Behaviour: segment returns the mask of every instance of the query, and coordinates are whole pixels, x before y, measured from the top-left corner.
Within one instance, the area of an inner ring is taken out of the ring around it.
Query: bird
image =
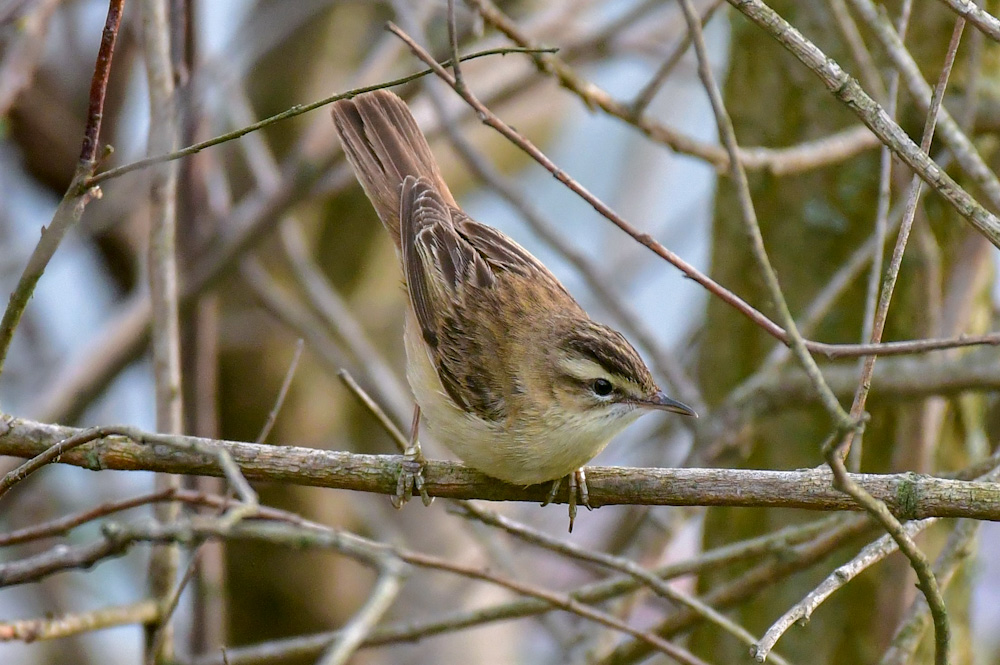
[[[407,295],[404,334],[407,379],[415,400],[413,426],[393,505],[399,507],[417,490],[429,505],[422,474],[425,461],[416,433],[424,429],[468,465],[493,478],[521,486],[552,482],[546,503],[554,500],[563,479],[568,477],[571,532],[578,502],[591,509],[584,467],[617,434],[647,411],[664,411],[696,417],[694,409],[662,392],[640,355],[619,331],[592,320],[557,278],[532,254],[499,230],[470,218],[461,208],[448,187],[426,139],[404,101],[392,91],[380,89],[332,103],[332,118],[346,157],[395,246]]]

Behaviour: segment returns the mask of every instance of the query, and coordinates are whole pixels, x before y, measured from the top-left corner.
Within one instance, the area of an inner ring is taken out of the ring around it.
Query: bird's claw
[[[413,497],[415,491],[420,495],[422,502],[425,506],[430,506],[434,497],[430,497],[425,486],[423,472],[426,462],[418,443],[405,451],[397,481],[396,493],[391,498],[392,505],[398,510]]]
[[[577,512],[578,503],[584,506],[589,510],[594,510],[590,504],[588,488],[584,469],[580,468],[566,476],[569,480],[568,504],[569,520],[569,532],[572,532]],[[546,499],[541,505],[544,507],[555,500],[562,483],[563,477],[553,481],[550,491]]]

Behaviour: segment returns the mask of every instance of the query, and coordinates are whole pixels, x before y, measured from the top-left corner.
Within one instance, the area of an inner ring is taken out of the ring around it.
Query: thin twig
[[[1000,20],[980,7],[973,0],[938,0],[949,7],[960,16],[972,24],[980,31],[996,41],[1000,41]]]
[[[792,351],[809,377],[824,407],[838,429],[846,430],[853,427],[854,421],[844,409],[823,378],[822,374],[808,350],[798,330],[766,251],[753,203],[746,172],[741,163],[733,124],[723,101],[721,92],[715,81],[697,14],[690,0],[681,0],[681,6],[686,18],[699,64],[698,71],[710,100],[717,123],[720,136],[730,156],[731,179],[735,184],[744,230],[750,242],[750,248],[766,286],[771,301],[787,334]]]
[[[167,490],[149,493],[130,498],[102,504],[89,510],[49,520],[7,533],[0,534],[0,547],[14,545],[41,539],[64,535],[74,528],[90,521],[118,512],[160,501],[173,499],[175,495],[174,490]]]
[[[56,443],[6,474],[0,482],[0,498],[10,490],[14,485],[23,480],[29,475],[48,464],[58,459],[65,453],[105,435],[101,428],[91,428],[77,432],[72,436]]]
[[[347,370],[342,369],[338,372],[338,376],[344,384],[351,392],[376,418],[385,431],[390,435],[402,455],[410,446],[409,441],[373,398],[360,386]]]
[[[874,355],[882,356],[919,354],[934,351],[981,345],[995,346],[1000,345],[1000,333],[995,332],[982,335],[960,335],[956,337],[893,342],[884,342],[864,344],[829,344],[813,342],[806,342],[805,346],[810,351],[824,356],[829,359],[853,358]]]
[[[889,647],[883,655],[880,665],[905,665],[914,662],[914,654],[921,643],[931,618],[926,601],[922,596],[917,596],[911,605],[909,610],[900,623]],[[981,523],[971,520],[959,520],[934,564],[934,574],[941,582],[942,589],[947,589],[959,566],[975,555],[974,543]]]
[[[970,136],[975,130],[977,112],[980,106],[979,101],[979,96],[983,75],[983,62],[985,35],[982,31],[974,31],[969,37],[968,41],[967,60],[964,70],[965,78],[965,92],[961,107],[962,111],[957,120],[962,131]],[[985,0],[975,0],[971,3],[978,7]],[[897,30],[900,34],[900,39],[905,41],[905,37],[901,31]]]
[[[872,324],[870,343],[877,343],[881,341],[890,305],[916,210],[922,184],[918,176],[914,175],[911,180],[906,202],[906,207],[897,238],[878,300]],[[948,80],[964,27],[964,21],[960,19],[956,24],[942,70],[935,91],[930,110],[926,118],[921,141],[921,149],[928,152],[933,139],[938,111],[941,107]],[[877,354],[865,357],[858,388],[851,411],[853,417],[860,418],[864,411],[877,358]],[[853,437],[849,435],[837,444],[837,454],[843,455],[851,445]]]
[[[571,558],[596,563],[604,567],[625,573],[657,594],[691,610],[748,645],[754,645],[756,641],[752,634],[744,628],[697,598],[673,588],[653,572],[641,567],[632,560],[603,553],[588,547],[583,547],[554,538],[494,512],[482,509],[469,502],[461,502],[466,514],[489,525],[497,527],[527,542]],[[771,663],[788,665],[786,659],[771,653]]]
[[[156,631],[153,644],[149,651],[151,655],[160,653],[164,641],[169,634],[170,622],[177,608],[181,595],[194,576],[202,559],[203,549],[204,544],[200,544],[191,557],[185,570],[181,577],[165,600],[160,603],[161,611],[156,623],[160,628]]]
[[[405,567],[401,561],[394,557],[387,557],[380,567],[380,574],[374,588],[363,606],[339,632],[339,637],[317,663],[317,665],[344,665],[359,647],[391,605],[401,590]]]
[[[91,199],[100,197],[100,191],[86,182],[96,167],[97,150],[106,94],[114,49],[120,25],[124,0],[111,0],[91,82],[88,110],[80,156],[73,178],[57,208],[48,227],[42,227],[41,237],[21,275],[0,321],[0,375],[15,331],[38,282],[69,228],[79,221],[87,204]]]
[[[843,462],[843,452],[851,443],[852,437],[849,433],[840,441],[826,446],[825,454],[835,477],[835,485],[857,499],[871,515],[880,521],[909,560],[917,576],[919,585],[928,603],[935,626],[935,662],[939,665],[947,665],[949,660],[950,630],[946,606],[937,580],[927,558],[884,504],[873,498],[849,478]],[[921,183],[915,175],[911,182],[907,202],[907,207],[880,296],[871,340],[875,342],[880,340],[917,202]],[[925,122],[920,149],[928,154],[934,133],[937,117],[964,28],[965,20],[960,18],[956,23],[945,59]],[[863,413],[876,357],[872,356],[866,362],[851,414]]]
[[[871,52],[867,47],[855,21],[848,11],[845,0],[827,0],[830,9],[837,26],[860,72],[861,81],[876,99],[884,102],[888,99],[891,105],[892,93],[887,93]],[[895,120],[894,114],[892,110],[887,109],[889,116]]]
[[[74,636],[114,627],[137,624],[145,625],[159,620],[160,610],[158,604],[150,600],[146,600],[127,605],[107,607],[85,612],[66,614],[62,616],[4,622],[0,623],[0,642],[13,641],[33,642]]]
[[[210,147],[230,141],[273,124],[317,109],[342,99],[349,99],[366,92],[402,85],[426,76],[432,72],[431,68],[422,71],[378,84],[356,88],[345,92],[336,94],[308,104],[292,106],[284,111],[244,127],[186,147],[179,150],[143,159],[98,173],[85,180],[85,186],[90,187],[103,182],[152,165],[176,160],[196,153]],[[483,57],[516,53],[555,52],[552,48],[529,49],[517,47],[508,47],[485,50],[464,56],[461,60],[466,61]],[[449,60],[440,64],[446,67],[452,66]]]
[[[59,546],[21,560],[0,564],[0,587],[35,582],[57,572],[74,569],[86,569],[103,560],[121,555],[130,543],[114,537],[116,524],[106,522],[103,527],[106,536],[103,540],[80,546]],[[296,514],[267,507],[263,507],[254,512],[254,517],[312,530],[323,530],[323,526],[305,519]],[[180,489],[175,499],[218,508],[227,508],[230,512],[244,506],[227,496],[209,495]],[[227,514],[220,516],[216,514],[209,520],[223,530],[230,529],[236,522]],[[192,537],[188,544],[197,543],[205,540]]]
[[[455,64],[452,68],[456,84],[460,88],[464,88],[465,85],[461,70],[458,43],[458,38],[455,11],[455,0],[447,0],[447,21],[451,60]]]
[[[803,625],[809,620],[813,613],[828,597],[876,563],[898,550],[898,546],[891,536],[886,534],[866,546],[848,562],[837,567],[816,587],[771,625],[762,637],[751,649],[751,655],[759,662],[764,662],[779,639],[796,623]],[[904,528],[907,534],[912,538],[936,522],[938,518],[928,518],[923,520],[908,522]]]
[[[887,16],[881,14],[871,0],[849,0],[882,45],[893,64],[901,74],[901,79],[908,89],[918,109],[929,116],[934,105],[935,92],[923,75],[920,69]],[[1000,178],[978,152],[976,147],[944,106],[936,111],[939,136],[942,142],[954,156],[957,163],[981,191],[993,209],[1000,209]]]
[[[952,178],[933,162],[861,87],[840,66],[761,0],[727,0],[741,13],[769,34],[819,77],[832,94],[854,113],[904,162],[947,201],[982,234],[994,245],[1000,247],[1000,220],[977,201]],[[857,9],[868,0],[850,0]]]
[[[97,158],[101,124],[103,118],[105,101],[115,43],[117,38],[124,4],[124,0],[112,0],[109,4],[108,14],[102,34],[102,39],[90,88],[88,112],[79,161],[80,165],[89,164],[92,168]],[[84,184],[85,189],[93,185]]]
[[[64,535],[78,526],[118,512],[160,501],[172,500],[189,504],[193,506],[204,506],[223,511],[240,506],[240,501],[232,496],[224,496],[206,493],[202,491],[181,489],[176,491],[170,490],[150,493],[118,501],[103,503],[91,509],[68,515],[0,535],[0,547],[8,546],[41,539]],[[254,514],[255,519],[279,519],[298,524],[306,523],[304,519],[291,513],[280,511],[264,506],[259,506]]]
[[[178,306],[178,277],[176,245],[178,172],[176,163],[160,164],[151,174],[149,195],[150,221],[148,252],[148,278],[152,309],[151,334],[155,396],[156,430],[177,435],[184,429],[183,393],[181,380],[180,321]],[[176,148],[178,136],[174,62],[171,57],[171,31],[166,2],[159,0],[144,0],[141,4],[141,29],[148,86],[149,108],[148,151],[155,154],[169,152]],[[149,589],[154,599],[166,606],[175,585],[180,562],[180,550],[174,543],[164,543],[153,546],[149,562]],[[175,651],[172,627],[167,623],[145,626],[146,663],[155,665],[172,661]],[[162,523],[177,520],[180,505],[169,502],[154,505],[154,514]],[[180,489],[180,477],[159,474],[154,481],[156,489]]]
[[[636,96],[631,109],[634,116],[638,117],[642,116],[646,109],[664,84],[671,73],[681,61],[691,44],[691,38],[689,30],[684,35],[680,42],[665,60],[647,83]],[[707,25],[723,2],[723,0],[713,0],[704,10],[699,19],[701,25]]]
[[[829,543],[827,534],[834,533],[833,542],[839,542],[849,534],[855,534],[861,521],[846,525],[840,516],[832,516],[815,522],[789,527],[761,536],[706,551],[690,559],[660,567],[654,572],[664,580],[712,570],[741,561],[752,560],[765,567],[777,561],[803,561],[798,557],[805,552],[795,546],[818,537]],[[494,622],[534,616],[552,611],[552,606],[536,599],[519,599],[473,610],[462,610],[441,616],[415,620],[409,619],[377,629],[364,645],[368,647],[414,641],[427,637],[490,624]],[[337,637],[339,633],[319,633],[230,649],[229,654],[232,665],[262,664],[284,658],[315,658]],[[639,589],[640,583],[626,574],[580,587],[570,592],[570,596],[582,602],[593,604],[619,597]],[[195,659],[192,665],[221,665],[219,654],[206,654]],[[712,605],[721,608],[739,602],[740,596],[730,592],[721,604]],[[745,584],[739,593],[752,593]],[[798,568],[793,564],[787,568],[788,574]]]
[[[872,340],[877,310],[879,289],[883,270],[885,244],[888,234],[888,218],[891,200],[892,152],[884,145],[881,150],[878,198],[875,223],[875,245],[866,293],[864,317],[862,327],[862,342]],[[891,119],[896,120],[899,86],[899,71],[893,70],[890,80],[886,111]],[[860,472],[863,446],[863,433],[858,433],[849,453],[848,467],[851,471]],[[904,0],[900,12],[897,31],[904,41],[909,22],[912,0]],[[864,372],[864,366],[867,361],[867,357],[859,360],[859,374]],[[838,4],[843,4],[843,0],[835,0]]]
[[[268,415],[267,419],[256,440],[256,443],[261,444],[265,442],[271,431],[287,396],[301,357],[304,346],[304,340],[300,337],[296,343],[295,350],[293,356],[280,387],[273,406]]]
[[[950,639],[950,630],[945,604],[936,578],[926,557],[906,531],[906,529],[890,511],[884,502],[874,497],[849,477],[841,456],[834,446],[827,446],[827,460],[834,474],[834,486],[852,497],[872,516],[880,522],[899,547],[900,551],[906,556],[917,576],[919,587],[930,605],[935,625],[935,664],[940,665],[947,665]]]

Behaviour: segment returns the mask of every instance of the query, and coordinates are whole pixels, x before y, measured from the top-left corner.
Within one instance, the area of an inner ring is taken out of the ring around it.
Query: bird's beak
[[[653,409],[671,412],[694,417],[698,417],[697,413],[690,407],[683,403],[669,397],[661,391],[657,391],[649,399],[639,401],[638,404],[643,407]]]

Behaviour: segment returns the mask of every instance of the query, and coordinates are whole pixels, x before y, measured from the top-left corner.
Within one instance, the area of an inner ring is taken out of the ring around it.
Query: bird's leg
[[[561,485],[563,478],[562,477],[555,479],[552,483],[550,491],[546,498],[540,506],[544,507],[555,501],[556,497]]]
[[[415,405],[409,444],[404,453],[404,458],[397,482],[396,494],[391,499],[393,506],[399,510],[413,495],[414,489],[418,492],[424,505],[429,506],[433,501],[433,497],[429,496],[424,485],[423,472],[426,460],[423,454],[418,438],[420,415],[420,407]]]
[[[589,494],[589,489],[587,484],[585,471],[583,467],[581,467],[571,474],[571,479],[575,479],[577,482],[580,503],[590,511],[594,508],[590,505]]]
[[[569,532],[572,532],[577,511],[578,502],[589,510],[594,510],[589,501],[589,492],[583,467],[565,476],[569,479],[568,503],[569,517]],[[554,501],[561,486],[563,478],[554,479],[550,492],[541,506],[545,506]]]

